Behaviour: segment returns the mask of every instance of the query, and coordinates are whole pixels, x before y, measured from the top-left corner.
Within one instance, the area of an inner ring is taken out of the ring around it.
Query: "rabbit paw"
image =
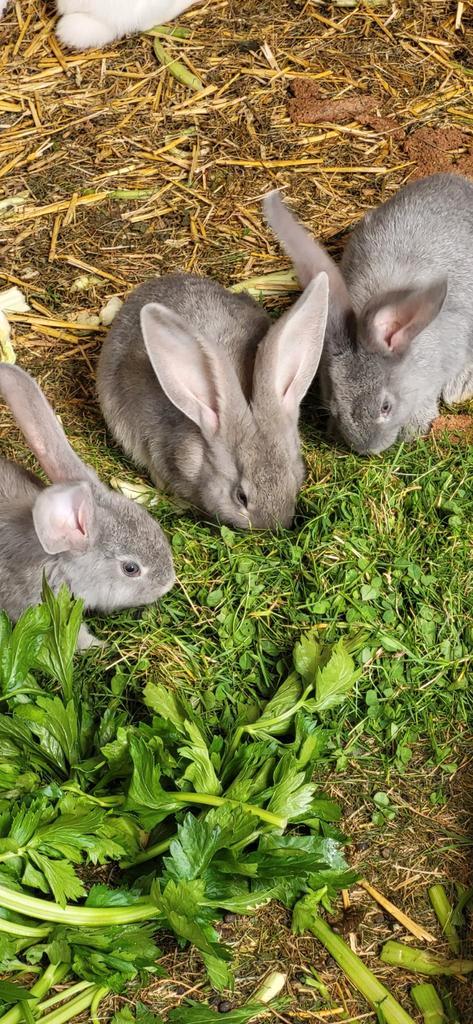
[[[442,395],[445,402],[450,405],[466,401],[473,397],[473,363],[464,368],[460,374],[452,380],[447,383],[443,390]]]
[[[81,651],[88,650],[92,648],[103,648],[106,644],[94,636],[85,625],[81,625],[78,636],[77,645],[77,649]]]
[[[56,33],[61,43],[76,49],[81,49],[98,47],[111,42],[116,38],[116,33],[112,27],[86,14],[75,13],[63,15],[56,24]]]

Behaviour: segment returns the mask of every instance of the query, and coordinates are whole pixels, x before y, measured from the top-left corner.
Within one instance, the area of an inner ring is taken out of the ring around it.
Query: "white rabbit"
[[[61,43],[78,50],[102,46],[120,38],[128,33],[144,31],[158,24],[172,20],[200,0],[56,0],[57,11],[60,16],[56,26],[56,32]],[[4,12],[9,0],[0,0],[0,18]]]

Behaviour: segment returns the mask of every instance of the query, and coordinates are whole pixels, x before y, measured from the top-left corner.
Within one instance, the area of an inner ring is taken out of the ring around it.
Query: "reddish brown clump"
[[[412,175],[411,180],[439,172],[456,172],[473,176],[473,146],[471,136],[455,127],[441,128],[436,129],[428,126],[424,126],[407,135],[402,146],[404,152],[417,166]]]
[[[340,122],[355,119],[362,123],[371,125],[381,130],[394,126],[390,120],[379,116],[377,112],[379,105],[378,101],[375,97],[360,93],[352,93],[345,95],[339,99],[328,96],[322,89],[319,83],[309,79],[300,78],[292,81],[290,87],[290,96],[287,102],[288,115],[296,123]]]
[[[431,430],[434,437],[448,437],[449,442],[458,443],[469,443],[473,442],[473,415],[463,414],[451,414],[449,415],[442,415],[438,417],[433,421]]]

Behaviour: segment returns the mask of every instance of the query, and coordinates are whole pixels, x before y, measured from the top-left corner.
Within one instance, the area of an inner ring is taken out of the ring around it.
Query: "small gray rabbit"
[[[457,174],[437,174],[403,187],[393,198],[366,215],[354,229],[344,251],[340,269],[294,217],[275,192],[264,199],[264,215],[293,263],[303,289],[323,269],[329,276],[329,310],[325,345],[320,370],[322,393],[332,416],[332,425],[350,447],[361,454],[382,452],[399,438],[408,439],[426,433],[437,414],[440,396],[450,405],[473,396],[473,184]]]
[[[292,524],[296,498],[304,477],[298,430],[299,406],[315,374],[321,354],[327,314],[328,286],[326,273],[318,274],[295,305],[272,326],[266,313],[249,296],[233,294],[212,280],[184,273],[175,273],[146,282],[133,292],[121,308],[104,343],[99,360],[97,379],[100,406],[113,436],[139,465],[147,468],[156,487],[163,486],[221,520],[236,527],[273,528]]]
[[[0,605],[14,622],[27,607],[40,602],[43,572],[54,591],[65,581],[75,596],[83,599],[87,608],[105,612],[152,603],[173,586],[175,578],[170,548],[160,527],[146,510],[104,486],[90,467],[83,464],[70,445],[42,391],[30,375],[16,366],[0,363],[0,393],[11,410],[31,449],[52,484],[46,487],[36,476],[6,459],[0,459]],[[80,649],[101,645],[83,625],[77,642]]]

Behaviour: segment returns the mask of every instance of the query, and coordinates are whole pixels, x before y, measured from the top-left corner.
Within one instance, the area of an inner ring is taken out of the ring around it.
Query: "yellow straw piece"
[[[437,942],[434,936],[421,926],[415,922],[371,885],[366,880],[362,880],[357,883],[381,906],[407,930],[418,939],[428,942]]]

